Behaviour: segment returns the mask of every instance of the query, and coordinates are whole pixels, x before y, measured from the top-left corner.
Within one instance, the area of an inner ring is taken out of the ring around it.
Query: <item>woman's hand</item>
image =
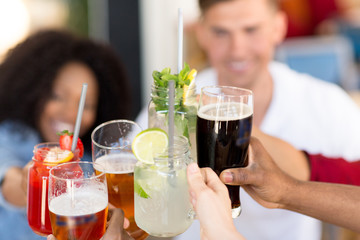
[[[233,220],[231,214],[231,203],[226,186],[222,183],[216,174],[209,168],[204,168],[200,170],[196,163],[190,163],[187,169],[187,175],[189,186],[189,190],[192,204],[196,213],[196,217],[199,219],[201,227],[201,240],[235,239],[239,240],[244,239],[237,231],[233,223]]]

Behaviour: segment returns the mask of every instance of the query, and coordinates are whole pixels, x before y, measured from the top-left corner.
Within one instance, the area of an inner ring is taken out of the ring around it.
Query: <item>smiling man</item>
[[[198,74],[196,81],[198,92],[203,86],[214,85],[227,85],[251,89],[254,94],[254,124],[264,132],[282,139],[290,143],[299,149],[305,150],[310,153],[318,153],[334,157],[343,157],[349,160],[354,160],[360,157],[360,149],[358,145],[360,141],[360,112],[358,108],[346,93],[337,86],[291,70],[286,65],[273,61],[274,53],[277,45],[281,43],[286,33],[287,21],[284,13],[279,10],[277,0],[199,0],[202,15],[198,25],[197,34],[198,41],[208,57],[210,68],[206,69]],[[284,210],[270,210],[262,207],[249,197],[245,192],[241,191],[240,195],[243,212],[234,222],[239,232],[249,239],[317,240],[321,238],[321,223],[315,219]],[[199,227],[196,223],[189,230],[175,239],[194,239],[200,236]]]

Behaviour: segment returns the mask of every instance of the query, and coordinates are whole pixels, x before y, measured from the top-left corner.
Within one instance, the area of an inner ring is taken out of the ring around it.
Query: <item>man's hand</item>
[[[241,185],[244,190],[255,200],[264,207],[271,208],[281,208],[280,202],[289,187],[296,185],[296,180],[288,175],[279,168],[261,144],[256,138],[252,138],[249,148],[249,166],[242,168],[233,168],[224,170],[220,175],[220,179],[226,184],[231,185]]]

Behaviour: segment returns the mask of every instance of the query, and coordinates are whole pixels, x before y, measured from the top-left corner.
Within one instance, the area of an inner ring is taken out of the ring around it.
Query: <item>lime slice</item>
[[[73,159],[74,155],[71,151],[67,150],[64,150],[57,147],[53,148],[50,148],[45,157],[44,162],[47,163],[55,164],[64,163],[69,161]]]
[[[166,149],[168,145],[168,138],[167,134],[164,130],[157,128],[150,128],[139,133],[134,139],[132,143],[132,150],[136,158],[140,161],[147,164],[153,164],[154,162],[153,157],[160,153],[163,153]]]
[[[192,69],[188,75],[186,79],[186,80],[190,80],[190,81],[189,85],[184,85],[183,88],[183,99],[184,105],[190,106],[191,105],[195,105],[196,103],[196,99],[191,96],[194,96],[196,88],[195,83],[195,78],[197,74],[197,71],[194,69]]]
[[[144,190],[140,185],[138,182],[139,181],[134,181],[134,192],[140,196],[140,197],[148,199],[146,198],[150,198],[150,197]]]

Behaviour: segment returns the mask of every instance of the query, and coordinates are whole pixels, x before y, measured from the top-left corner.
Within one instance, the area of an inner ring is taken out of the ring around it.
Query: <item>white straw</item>
[[[169,110],[168,114],[169,130],[169,154],[169,163],[171,170],[173,166],[173,157],[174,137],[174,114],[175,88],[175,84],[174,80],[170,80],[168,84],[169,96]]]
[[[178,64],[177,69],[179,74],[183,67],[183,15],[182,8],[179,8],[178,11]]]
[[[73,140],[71,150],[73,152],[75,152],[76,147],[80,129],[81,121],[83,113],[83,111],[85,103],[87,87],[88,87],[87,83],[84,83],[82,86],[82,90],[79,104],[77,116],[74,131]]]

